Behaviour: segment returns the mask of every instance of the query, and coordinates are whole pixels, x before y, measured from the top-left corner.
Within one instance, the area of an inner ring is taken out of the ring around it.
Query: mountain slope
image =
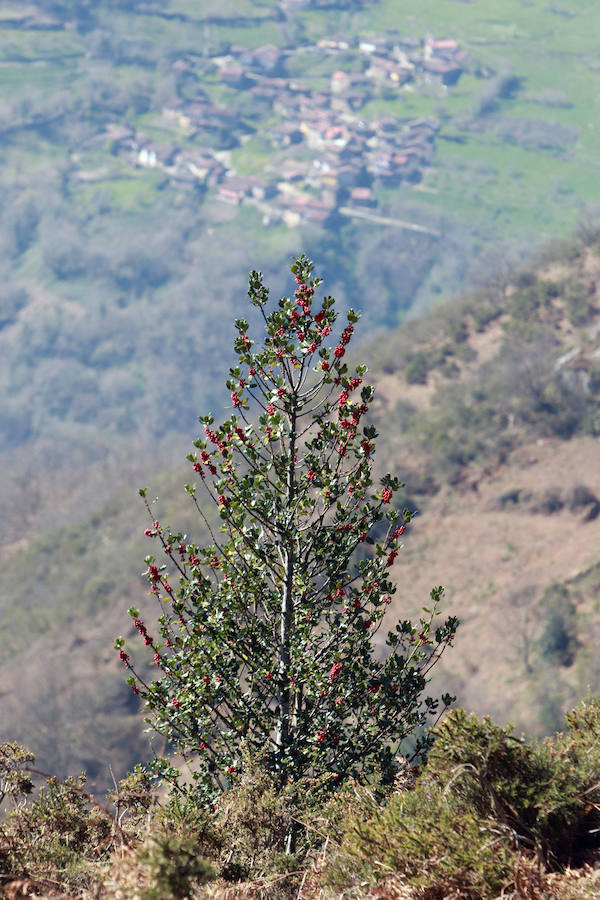
[[[598,602],[600,587],[600,416],[600,245],[569,244],[548,249],[536,263],[388,334],[360,355],[372,357],[371,377],[377,389],[373,418],[381,434],[376,465],[401,474],[407,483],[406,504],[418,510],[394,572],[399,588],[391,613],[418,611],[433,584],[446,584],[448,609],[463,621],[453,651],[445,657],[437,685],[456,692],[460,703],[481,713],[492,712],[501,720],[512,719],[531,734],[547,732],[558,726],[562,710],[588,689],[600,687],[600,670],[593,651],[599,637]],[[127,607],[145,602],[141,560],[147,551],[143,506],[135,503],[135,484],[115,477],[103,490],[115,499],[82,520],[7,550],[0,576],[0,685],[0,727],[4,735],[30,743],[44,767],[63,773],[85,765],[98,785],[108,784],[111,766],[116,775],[151,750],[111,647],[114,636],[128,628]],[[203,539],[183,486],[190,476],[187,469],[175,469],[152,479],[152,493],[160,496],[160,519]]]
[[[461,618],[460,651],[447,657],[437,678],[450,684],[463,705],[515,722],[533,735],[559,727],[562,712],[573,699],[599,686],[600,671],[594,650],[599,636],[600,547],[600,246],[568,244],[548,248],[537,263],[400,331],[390,342],[376,380],[380,405],[376,414],[387,450],[386,465],[403,471],[415,504],[422,512],[411,532],[399,571],[406,598],[423,597],[429,583],[446,583],[449,608]]]
[[[4,499],[0,543],[14,543],[85,502],[93,509],[98,490],[82,487],[92,469],[127,465],[150,442],[166,465],[173,436],[188,434],[198,407],[214,403],[213,373],[249,267],[256,266],[274,276],[301,247],[314,256],[346,305],[369,305],[363,332],[389,327],[462,288],[478,249],[500,241],[518,253],[545,235],[572,231],[584,205],[600,202],[595,133],[598,3],[582,0],[568,10],[542,0],[464,3],[431,0],[398,5],[395,0],[286,3],[273,0],[199,4],[186,0],[77,3],[64,0],[4,3],[0,20],[0,179],[4,200],[0,213],[0,462],[0,489]],[[62,482],[64,502],[52,510],[44,474]]]

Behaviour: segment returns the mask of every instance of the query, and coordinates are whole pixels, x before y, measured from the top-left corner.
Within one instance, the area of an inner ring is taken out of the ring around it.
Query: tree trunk
[[[279,765],[282,783],[287,780],[282,764],[283,759],[288,749],[290,737],[290,651],[294,609],[293,598],[293,580],[295,559],[294,554],[294,541],[291,518],[288,514],[285,524],[285,531],[283,539],[284,549],[285,578],[281,602],[278,659],[278,691],[279,713],[276,738],[278,756],[280,761]],[[296,440],[296,411],[294,406],[290,414],[289,459],[287,477],[286,503],[287,511],[291,509],[295,494],[295,465],[294,461]]]

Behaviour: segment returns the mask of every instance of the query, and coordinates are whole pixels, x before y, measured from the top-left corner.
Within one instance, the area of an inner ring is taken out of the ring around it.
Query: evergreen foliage
[[[241,744],[260,755],[280,785],[327,774],[332,789],[352,775],[393,781],[401,742],[440,711],[440,701],[422,696],[430,670],[455,635],[456,618],[436,623],[442,588],[431,590],[431,605],[416,624],[404,619],[386,634],[387,655],[382,655],[378,636],[395,589],[389,577],[411,512],[397,509],[392,502],[402,483],[387,473],[376,486],[370,476],[377,432],[366,420],[374,389],[362,382],[367,368],[359,365],[353,375],[344,360],[359,315],[350,309],[335,348],[324,344],[337,323],[333,297],[314,298],[322,280],[314,276],[312,263],[303,255],[290,267],[297,283],[294,298],[283,297],[271,312],[267,308],[269,293],[258,271],[250,273],[249,298],[262,315],[267,339],[258,351],[248,335],[248,321],[237,319],[234,349],[239,359],[227,379],[233,413],[218,427],[211,416],[202,417],[205,434],[188,458],[201,481],[185,486],[213,540],[206,548],[154,520],[146,535],[163,546],[163,557],[146,556],[150,592],[160,603],[157,638],[134,607],[129,612],[160,673],[153,682],[133,663],[121,637],[116,643],[134,691],[144,697],[151,725],[169,738],[172,746],[194,757],[194,779],[204,803],[230,787],[242,769]],[[222,526],[217,533],[212,529],[205,503],[217,506]],[[156,760],[155,769],[171,779],[178,774],[165,761]],[[427,736],[417,739],[417,752],[427,746]],[[453,700],[445,694],[441,710]]]

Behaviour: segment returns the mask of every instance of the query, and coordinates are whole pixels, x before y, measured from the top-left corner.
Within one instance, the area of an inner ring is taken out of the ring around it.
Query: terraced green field
[[[544,0],[507,0],[500,5],[492,0],[478,0],[470,3],[457,0],[427,0],[404,5],[401,16],[394,0],[383,0],[358,14],[340,14],[339,32],[357,29],[379,33],[395,28],[400,35],[454,37],[469,53],[471,74],[465,75],[447,97],[406,94],[392,106],[399,116],[437,115],[443,118],[446,137],[457,136],[459,141],[441,140],[433,170],[427,174],[428,202],[483,227],[504,237],[524,233],[551,235],[572,231],[582,205],[600,204],[600,155],[598,151],[598,113],[600,102],[600,56],[595,35],[600,24],[600,7],[595,3],[583,0],[563,5],[548,3]],[[514,76],[518,81],[508,97],[501,97],[486,115],[475,115],[482,94],[489,88],[489,80],[474,76],[476,68]],[[309,12],[304,17],[306,33],[314,37],[327,31],[328,13]],[[557,134],[555,147],[543,146],[542,125],[527,127],[530,122],[547,124],[550,130],[573,129],[572,140],[561,141],[561,133]],[[364,112],[374,114],[393,105],[379,101],[365,108]]]

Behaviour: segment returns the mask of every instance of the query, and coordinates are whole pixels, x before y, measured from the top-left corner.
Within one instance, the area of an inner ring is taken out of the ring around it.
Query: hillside
[[[202,3],[202,15],[190,0],[75,3],[43,0],[4,4],[0,18],[0,181],[5,199],[0,212],[0,391],[3,516],[0,525],[0,544],[11,546],[56,522],[68,523],[74,510],[97,508],[106,480],[136,480],[180,457],[198,409],[215,404],[221,355],[249,267],[256,265],[277,281],[287,259],[303,247],[316,259],[341,303],[368,306],[364,334],[381,332],[458,291],[492,243],[517,256],[544,237],[570,233],[585,206],[599,203],[595,131],[598,5],[586,0],[572,10],[542,0],[469,3],[429,0],[405,4],[401,16],[394,0]]]
[[[399,331],[386,350],[378,353],[378,423],[386,444],[385,465],[404,472],[413,504],[423,512],[413,528],[398,575],[409,597],[423,597],[430,582],[444,582],[451,611],[460,616],[462,651],[442,662],[441,683],[448,678],[465,706],[515,723],[530,734],[547,733],[559,727],[565,706],[597,685],[599,672],[597,664],[600,514],[600,366],[599,247],[567,244],[548,248],[534,264]]]
[[[411,526],[395,573],[399,587],[392,613],[414,612],[424,603],[433,584],[446,584],[449,610],[462,620],[455,650],[446,659],[440,683],[456,692],[460,703],[479,713],[493,712],[501,721],[513,720],[530,734],[548,733],[559,725],[562,713],[578,697],[598,687],[600,674],[593,651],[598,637],[597,605],[600,580],[599,352],[600,314],[598,291],[600,245],[590,237],[589,244],[569,242],[549,248],[536,262],[398,329],[359,354],[371,358],[371,376],[378,393],[373,415],[381,435],[376,461],[382,469],[399,472],[407,483],[406,504],[420,512]],[[62,773],[84,766],[99,786],[109,782],[109,763],[117,775],[150,749],[111,647],[114,636],[128,628],[126,610],[143,599],[144,513],[131,482],[118,499],[66,527],[57,527],[5,554],[1,577],[0,728],[33,748],[44,768]],[[186,467],[152,478],[152,494],[160,496],[161,521],[202,537],[182,486],[190,476]]]

